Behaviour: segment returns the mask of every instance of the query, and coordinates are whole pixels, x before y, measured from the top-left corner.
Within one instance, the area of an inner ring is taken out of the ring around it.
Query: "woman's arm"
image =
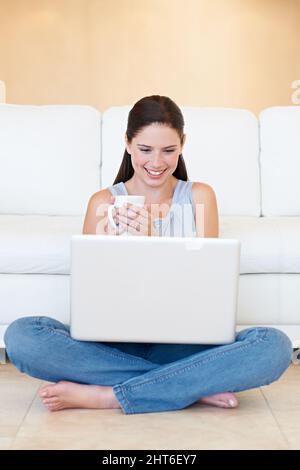
[[[210,185],[203,183],[197,182],[192,183],[192,195],[195,213],[196,233],[198,237],[204,237],[219,238],[219,222],[217,202],[215,193],[213,189]]]

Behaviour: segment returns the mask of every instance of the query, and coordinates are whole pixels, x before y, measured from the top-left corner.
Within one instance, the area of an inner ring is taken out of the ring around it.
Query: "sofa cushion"
[[[244,274],[249,273],[300,273],[300,217],[220,217],[220,227],[219,234],[220,238],[238,238],[241,242],[241,259],[240,272]]]
[[[66,274],[70,274],[70,242],[72,234],[81,234],[84,216],[70,216],[4,215],[0,215],[0,273],[19,273]]]
[[[1,300],[0,321],[0,349],[1,347],[1,337],[4,332],[4,328],[1,329],[1,324],[6,325],[18,318],[31,315],[53,317],[66,324],[70,322],[70,275],[56,275],[30,274],[26,275],[10,274],[0,274],[0,296]],[[299,325],[300,295],[300,274],[258,274],[240,275],[239,284],[238,309],[237,316],[238,324],[249,324],[249,326],[267,324],[276,326],[289,324]],[[299,346],[300,335],[296,338]]]
[[[257,118],[249,111],[243,109],[192,107],[181,107],[185,122],[186,141],[183,152],[188,174],[190,180],[206,182],[214,188],[217,197],[219,212],[223,215],[239,215],[260,216],[260,189],[258,152],[259,154],[258,123]],[[102,114],[102,137],[103,141],[102,154],[101,188],[106,187],[112,184],[118,172],[125,150],[124,136],[126,131],[128,114],[132,106],[111,107]]]
[[[34,216],[0,215],[0,273],[63,274],[70,274],[70,243],[71,235],[81,234],[84,217],[80,216]],[[240,270],[241,274],[254,273],[300,273],[300,217],[274,217],[270,218],[258,217],[220,216],[220,238],[238,238],[241,242],[241,259]]]
[[[85,212],[89,196],[100,188],[100,174],[101,128],[100,113],[92,107],[70,105],[48,106],[7,105],[3,104],[0,107],[0,214],[32,214],[65,215],[79,215]]]
[[[300,216],[300,187],[299,183],[300,165],[300,106],[289,106],[287,107],[274,107],[263,110],[260,114],[260,129],[261,151],[260,159],[261,169],[262,195],[262,215]]]

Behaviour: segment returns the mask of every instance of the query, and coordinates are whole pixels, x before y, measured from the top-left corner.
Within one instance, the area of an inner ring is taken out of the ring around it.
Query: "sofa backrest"
[[[66,105],[36,106],[0,104],[0,214],[28,214],[69,215],[84,214],[88,200],[92,193],[100,189],[101,127],[100,113],[95,109],[88,106]]]
[[[93,107],[72,105],[40,106],[0,104],[0,214],[18,214],[81,215],[85,213],[88,200],[93,193],[112,184],[118,171],[125,149],[124,135],[126,130],[128,114],[132,106],[111,107],[103,113],[101,127],[101,114]],[[300,106],[266,108],[259,116],[260,132],[258,136],[258,122],[255,116],[248,110],[223,108],[181,107],[185,121],[186,142],[183,152],[190,181],[205,181],[215,189],[220,215],[244,215],[257,216],[261,215],[260,198],[262,202],[262,215],[300,215],[300,186],[297,179],[300,169]],[[262,151],[259,156],[259,144]],[[262,186],[260,195],[260,179]]]
[[[220,215],[239,215],[260,216],[260,188],[258,122],[256,117],[249,111],[241,109],[221,108],[181,107],[185,122],[186,142],[183,151],[183,156],[186,164],[189,180],[209,183],[214,189],[216,193]],[[111,107],[102,114],[102,149],[101,188],[107,187],[112,184],[118,172],[125,150],[125,135],[127,124],[128,114],[132,106],[123,106],[119,107]]]
[[[267,216],[291,216],[300,215],[300,184],[299,180],[300,170],[300,106],[289,106],[287,107],[273,107],[263,110],[260,114],[260,142],[261,150],[260,157],[261,173],[262,195],[262,215]]]

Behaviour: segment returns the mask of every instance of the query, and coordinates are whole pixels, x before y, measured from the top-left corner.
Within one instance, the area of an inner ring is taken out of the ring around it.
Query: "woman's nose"
[[[154,154],[152,161],[152,165],[159,168],[163,162],[163,160],[160,155],[160,153],[155,153],[157,154]]]

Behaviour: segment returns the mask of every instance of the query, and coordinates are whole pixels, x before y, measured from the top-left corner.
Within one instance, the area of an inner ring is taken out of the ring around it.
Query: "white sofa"
[[[0,110],[0,348],[4,348],[3,337],[5,329],[10,322],[21,316],[44,315],[55,317],[65,323],[69,322],[70,236],[81,233],[88,200],[93,193],[113,183],[124,152],[124,135],[130,106],[113,107],[101,114],[94,108],[87,106],[35,106],[2,104]],[[300,171],[300,106],[268,108],[261,113],[258,120],[249,110],[220,108],[182,107],[187,138],[183,154],[190,180],[208,182],[214,189],[217,196],[220,218],[220,237],[240,239],[242,244],[240,286],[238,309],[238,330],[251,325],[270,325],[281,329],[289,335],[295,348],[300,346],[300,186],[298,182]]]

